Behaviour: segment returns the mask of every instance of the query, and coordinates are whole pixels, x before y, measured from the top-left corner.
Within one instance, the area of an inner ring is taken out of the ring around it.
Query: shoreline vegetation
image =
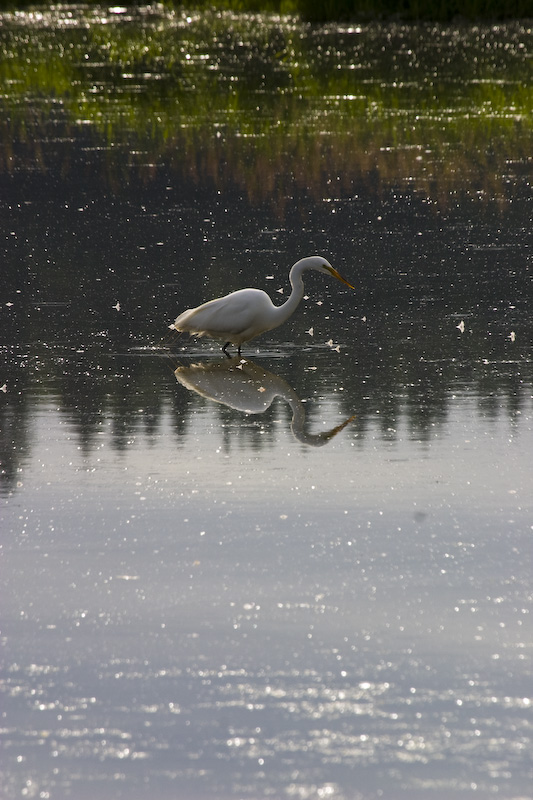
[[[440,208],[447,208],[464,196],[506,208],[510,185],[531,170],[532,83],[524,79],[530,35],[529,22],[462,24],[379,22],[314,27],[289,17],[216,11],[210,6],[196,12],[162,5],[131,7],[83,5],[50,7],[50,12],[6,14],[0,29],[0,82],[6,89],[0,101],[0,176],[16,174],[18,169],[46,172],[55,161],[57,136],[71,144],[60,149],[63,172],[72,169],[78,140],[95,151],[103,179],[116,192],[136,174],[149,181],[164,167],[201,185],[238,187],[254,204],[271,203],[282,216],[288,199],[303,194],[333,200],[355,193],[363,182],[379,195],[392,186],[427,197]],[[129,152],[127,164],[110,156],[118,147]]]
[[[359,20],[388,20],[393,19],[409,22],[423,21],[428,22],[448,22],[455,19],[495,21],[533,18],[533,0],[195,0],[185,3],[174,0],[164,0],[163,5],[178,8],[229,10],[238,13],[274,13],[295,15],[308,22],[321,23],[334,21]],[[0,10],[13,10],[35,6],[57,5],[51,2],[40,3],[29,0],[0,0]],[[144,6],[146,2],[128,0],[119,4],[126,6]],[[108,5],[108,3],[86,0],[87,5]]]

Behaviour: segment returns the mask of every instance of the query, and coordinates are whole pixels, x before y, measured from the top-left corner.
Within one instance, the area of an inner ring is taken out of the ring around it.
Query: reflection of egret
[[[208,399],[213,400],[236,410],[250,414],[260,414],[268,409],[276,397],[280,397],[289,403],[293,414],[291,425],[291,429],[295,437],[304,444],[319,446],[324,445],[347,425],[353,417],[330,430],[319,434],[309,434],[304,431],[306,415],[304,405],[292,387],[281,377],[264,369],[255,363],[235,357],[225,361],[199,363],[177,368],[174,373],[177,380],[186,388]]]
[[[255,288],[246,288],[206,303],[194,309],[189,309],[178,316],[173,325],[177,331],[183,331],[198,336],[208,335],[212,338],[225,342],[223,351],[231,344],[237,345],[239,354],[242,344],[269,330],[276,328],[290,317],[303,297],[304,289],[302,275],[305,270],[315,270],[332,276],[354,289],[329,263],[326,259],[319,256],[303,258],[293,265],[288,276],[293,290],[286,302],[280,306],[275,306],[268,295],[263,291]]]

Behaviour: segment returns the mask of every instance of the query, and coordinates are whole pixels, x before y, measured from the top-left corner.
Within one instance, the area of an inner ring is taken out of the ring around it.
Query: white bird
[[[227,354],[227,347],[231,344],[236,345],[240,354],[241,345],[261,334],[279,326],[291,316],[302,299],[304,292],[303,273],[307,270],[313,270],[333,276],[353,289],[354,287],[339,274],[326,259],[320,256],[311,256],[300,260],[293,265],[289,273],[289,279],[292,289],[291,295],[281,306],[275,306],[266,292],[253,288],[245,288],[205,303],[196,308],[187,310],[177,317],[172,327],[176,330],[200,337],[205,335],[224,342],[223,351]]]

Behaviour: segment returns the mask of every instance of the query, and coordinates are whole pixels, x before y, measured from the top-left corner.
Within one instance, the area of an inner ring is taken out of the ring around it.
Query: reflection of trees
[[[438,317],[430,314],[416,323],[424,327],[425,337],[398,336],[400,320],[387,317],[386,324],[378,322],[368,336],[351,342],[348,336],[341,355],[307,348],[291,350],[291,356],[271,363],[280,386],[288,386],[286,377],[308,401],[305,405],[308,428],[319,428],[325,406],[333,397],[339,421],[356,415],[344,434],[362,443],[369,435],[388,442],[404,436],[426,442],[445,426],[452,396],[471,395],[478,398],[479,414],[491,421],[506,415],[513,426],[520,418],[519,412],[531,406],[533,367],[529,354],[530,347],[508,341],[503,330],[489,344],[485,335],[462,337],[448,316]],[[56,406],[85,454],[93,452],[103,441],[119,453],[140,439],[144,448],[170,427],[178,444],[186,437],[198,407],[185,392],[174,391],[174,380],[168,358],[157,354],[126,352],[127,331],[116,326],[112,340],[108,335],[97,348],[94,343],[82,354],[61,345],[45,346],[34,343],[11,355],[7,372],[7,393],[0,395],[0,429],[2,433],[2,483],[5,491],[15,488],[18,468],[32,456],[31,432],[37,403],[49,400]],[[247,417],[230,408],[218,406],[226,448],[236,445],[232,432],[242,444],[259,451],[271,445],[279,429],[270,408],[264,415]],[[276,407],[288,426],[294,410],[282,404]]]
[[[30,378],[29,372],[20,366],[20,360],[13,360],[11,353],[6,354],[5,350],[1,361],[2,367],[1,375],[8,391],[0,393],[0,492],[14,488],[19,478],[18,471],[23,463],[31,456],[30,420],[32,416],[32,410],[27,391]]]
[[[530,157],[532,84],[524,81],[524,30],[518,24],[496,27],[366,25],[356,33],[337,28],[312,28],[276,19],[205,13],[188,16],[166,10],[125,18],[109,15],[105,23],[90,9],[64,27],[60,15],[52,11],[38,23],[26,16],[26,27],[13,19],[0,30],[0,41],[6,54],[0,65],[2,84],[8,87],[1,115],[2,173],[29,164],[45,171],[56,150],[57,124],[62,123],[64,170],[78,168],[67,140],[80,135],[80,123],[95,134],[92,146],[101,148],[100,166],[107,185],[116,191],[135,174],[148,181],[157,179],[157,164],[164,160],[177,176],[200,183],[211,181],[219,188],[238,187],[255,203],[268,200],[281,212],[288,199],[304,191],[315,199],[334,199],[354,193],[363,185],[379,194],[394,185],[417,191],[446,207],[454,191],[484,197],[505,197],[509,170],[520,170]],[[119,147],[129,154],[118,162],[106,149]]]

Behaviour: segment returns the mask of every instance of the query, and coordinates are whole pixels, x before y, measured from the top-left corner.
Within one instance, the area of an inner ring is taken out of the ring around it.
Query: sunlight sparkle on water
[[[533,447],[533,377],[530,240],[531,86],[527,80],[532,30],[526,23],[410,25],[390,22],[313,26],[285,16],[149,7],[56,6],[0,13],[2,213],[7,234],[2,245],[0,416],[3,581],[2,796],[89,800],[280,798],[353,800],[354,786],[363,798],[461,800],[472,795],[510,800],[530,795],[532,740],[531,454]],[[287,269],[298,257],[320,253],[357,288],[353,294],[311,277],[297,312],[285,325],[245,345],[240,357],[226,359],[217,342],[179,338],[165,327],[181,310],[247,286],[265,288],[276,306],[288,296]]]

